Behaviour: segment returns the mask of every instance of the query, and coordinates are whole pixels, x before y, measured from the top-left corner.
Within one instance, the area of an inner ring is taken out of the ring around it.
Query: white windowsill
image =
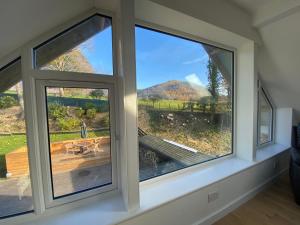
[[[289,149],[288,147],[277,144],[268,146],[257,151],[257,156],[255,161],[251,162],[239,159],[236,157],[230,157],[213,164],[204,165],[203,168],[189,169],[173,176],[167,176],[154,182],[144,182],[140,184],[140,207],[137,211],[131,212],[126,212],[122,199],[120,195],[115,196],[87,205],[76,208],[63,212],[47,213],[48,215],[43,215],[36,219],[32,220],[27,224],[56,225],[63,225],[67,224],[78,225],[84,224],[95,225],[112,225],[144,213],[152,209],[160,206],[188,194],[201,189],[207,186],[231,176],[273,157]]]

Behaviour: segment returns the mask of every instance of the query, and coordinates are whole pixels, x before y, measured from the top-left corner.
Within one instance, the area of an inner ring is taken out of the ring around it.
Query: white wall
[[[277,108],[276,111],[276,126],[275,130],[276,138],[275,136],[276,143],[282,144],[283,145],[289,147],[291,146],[292,127],[294,122],[293,109],[291,108]]]
[[[198,19],[222,28],[247,38],[255,41],[260,43],[260,38],[257,32],[252,26],[252,18],[238,7],[229,1],[219,0],[184,0],[186,1],[178,0],[150,0],[152,1],[173,9],[191,16]]]
[[[152,225],[156,224],[165,225],[195,225],[210,224],[220,218],[246,200],[258,191],[267,182],[271,180],[274,176],[288,167],[288,160],[289,154],[286,152],[277,157],[266,161],[251,168],[234,175],[205,188],[161,206],[120,224],[121,225]],[[208,204],[208,194],[217,190],[219,193],[219,200]],[[274,166],[275,162],[279,162],[279,166],[275,169]],[[157,196],[153,196],[154,199]]]

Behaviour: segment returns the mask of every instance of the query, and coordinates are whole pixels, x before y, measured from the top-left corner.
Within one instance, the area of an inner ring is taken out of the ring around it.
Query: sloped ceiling
[[[259,46],[258,55],[258,71],[260,77],[277,107],[291,107],[295,109],[295,120],[300,122],[300,68],[299,70],[300,62],[300,43],[299,45],[300,35],[299,23],[300,21],[300,0],[295,0],[231,0],[246,11],[252,16],[252,25],[257,28],[261,36],[263,45]]]
[[[260,76],[266,85],[268,90],[271,95],[273,100],[278,107],[293,107],[296,111],[296,120],[300,123],[300,46],[299,42],[300,38],[300,31],[299,26],[300,16],[300,12],[297,12],[278,21],[262,28],[260,30],[264,45],[259,51],[258,66]]]
[[[0,59],[32,39],[45,32],[59,25],[64,21],[66,21],[94,7],[94,0],[1,0],[0,5]]]

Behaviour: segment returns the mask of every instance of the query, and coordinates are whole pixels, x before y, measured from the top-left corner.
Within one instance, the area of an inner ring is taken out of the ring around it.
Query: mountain
[[[188,101],[189,100],[199,100],[201,97],[210,96],[210,94],[206,88],[202,86],[197,85],[182,81],[175,80],[171,80],[151,87],[140,90],[138,90],[138,98],[145,98],[154,97],[164,99],[172,99]]]

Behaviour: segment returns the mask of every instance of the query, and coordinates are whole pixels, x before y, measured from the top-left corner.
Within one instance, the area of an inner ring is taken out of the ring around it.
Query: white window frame
[[[120,82],[118,77],[119,71],[119,53],[117,45],[118,27],[117,29],[116,15],[111,12],[97,9],[84,14],[39,37],[25,45],[20,51],[22,59],[22,73],[24,80],[24,96],[26,121],[30,121],[28,128],[28,132],[29,160],[34,202],[34,214],[42,214],[46,210],[58,206],[65,208],[73,207],[75,203],[70,206],[67,203],[88,198],[91,196],[98,195],[98,200],[107,196],[114,195],[121,192],[121,184],[119,146],[120,129],[118,123],[120,114],[117,100],[122,97],[120,91],[116,88],[118,83]],[[61,198],[53,199],[52,192],[49,185],[51,182],[49,175],[49,171],[50,167],[46,168],[49,163],[45,157],[49,153],[48,148],[45,144],[49,142],[45,138],[45,113],[41,107],[44,103],[42,97],[43,93],[41,87],[49,83],[73,85],[89,88],[106,88],[110,89],[110,104],[111,144],[112,166],[112,185],[110,185],[66,196]],[[112,37],[113,75],[90,73],[62,71],[39,70],[34,68],[34,48],[42,43],[45,43],[54,37],[58,34],[62,34],[71,27],[80,23],[92,15],[98,15],[112,18]],[[45,145],[41,149],[41,142]],[[30,215],[23,215],[30,218]]]
[[[115,106],[113,85],[97,83],[83,82],[48,80],[36,80],[37,96],[37,104],[39,105],[37,113],[38,115],[39,121],[40,149],[43,179],[43,183],[45,203],[47,208],[63,204],[105,192],[117,190],[117,166],[116,157],[115,134]],[[45,87],[63,87],[90,88],[101,88],[109,90],[110,122],[110,131],[111,145],[110,149],[111,153],[112,175],[112,184],[103,186],[104,187],[92,188],[90,189],[68,194],[54,198],[52,187],[53,181],[51,170],[50,159],[51,158],[49,146],[48,122]]]
[[[236,157],[247,160],[253,160],[255,143],[252,138],[242,140],[241,136],[255,133],[252,125],[257,122],[252,118],[252,114],[257,114],[252,109],[256,102],[254,87],[253,59],[255,48],[254,42],[239,37],[229,32],[225,33],[218,28],[210,26],[209,30],[201,29],[211,25],[205,25],[199,20],[189,18],[193,23],[185,24],[164,23],[171,20],[165,20],[169,15],[161,15],[163,19],[156,20],[157,16],[155,13],[143,13],[148,7],[142,8],[138,5],[139,10],[135,13],[133,0],[119,2],[116,14],[102,10],[93,10],[76,18],[29,42],[17,51],[22,58],[22,71],[24,86],[24,97],[26,121],[30,121],[27,125],[27,129],[29,152],[29,160],[35,212],[21,216],[1,220],[0,223],[21,223],[42,216],[41,214],[48,215],[86,203],[108,197],[110,192],[68,204],[46,209],[41,162],[41,156],[39,150],[39,135],[37,110],[39,106],[36,101],[37,93],[36,81],[42,79],[57,80],[78,82],[83,81],[96,82],[113,85],[115,89],[116,128],[117,166],[118,191],[127,211],[138,209],[140,202],[139,197],[138,158],[137,125],[136,120],[137,114],[135,62],[134,35],[135,23],[149,25],[189,38],[228,49],[234,49],[234,101],[233,150],[233,154],[220,159],[214,160],[159,177],[174,176],[181,173],[198,171],[202,168],[229,158]],[[33,48],[96,13],[112,17],[113,41],[113,76],[104,76],[85,73],[64,72],[63,80],[60,71],[43,71],[35,70],[33,66]],[[248,121],[242,120],[246,117],[250,117]],[[215,34],[221,34],[220,38],[214,38],[219,36]],[[242,95],[246,89],[247,95]],[[227,47],[219,43],[226,43]],[[227,46],[236,46],[235,49]],[[237,73],[240,73],[237,80]],[[140,4],[137,0],[136,4]],[[135,17],[144,19],[136,19]]]
[[[22,58],[20,55],[19,49],[6,57],[4,60],[0,61],[0,70],[4,69],[13,65],[14,65],[14,63],[20,60],[21,66],[22,64]],[[30,181],[31,191],[32,197],[33,209],[31,210],[26,211],[12,214],[1,217],[0,218],[0,222],[5,221],[11,220],[19,217],[34,213],[34,203],[33,191],[34,191],[32,186],[33,180],[31,176],[30,177]],[[27,132],[28,130],[28,123],[26,117],[26,109],[24,108],[25,122],[25,126],[26,134],[25,134],[27,142],[26,141],[26,145],[27,149],[29,149],[28,140],[29,137]],[[24,91],[24,85],[23,74],[21,74],[21,79],[17,82],[22,82],[23,93],[23,97],[25,96]],[[30,166],[29,159],[29,153],[30,151],[27,152],[28,158],[28,165]],[[31,167],[29,170],[29,172],[31,175]],[[26,107],[25,104],[26,106],[25,100],[24,102],[24,107]]]
[[[237,106],[236,101],[236,80],[237,78],[236,71],[237,49],[229,46],[218,43],[181,31],[170,28],[149,22],[142,20],[136,19],[135,27],[138,27],[154,31],[160,33],[183,39],[201,44],[205,44],[211,46],[231,52],[233,55],[233,64],[232,92],[232,130],[231,135],[232,133],[231,153],[225,155],[220,157],[209,160],[205,162],[195,164],[182,169],[176,170],[169,173],[163,174],[140,182],[141,185],[145,185],[154,183],[162,180],[169,177],[174,177],[187,171],[203,168],[203,166],[209,165],[231,158],[236,157],[236,115],[237,111],[236,106]]]
[[[257,145],[258,149],[260,149],[273,144],[275,143],[275,110],[276,112],[275,106],[272,101],[270,96],[262,84],[262,82],[258,80],[257,102]],[[261,117],[260,100],[260,96],[262,96],[270,107],[271,109],[271,115],[272,117],[269,122],[271,123],[271,126],[269,132],[270,133],[269,138],[270,139],[269,141],[264,143],[260,143],[260,125]]]

